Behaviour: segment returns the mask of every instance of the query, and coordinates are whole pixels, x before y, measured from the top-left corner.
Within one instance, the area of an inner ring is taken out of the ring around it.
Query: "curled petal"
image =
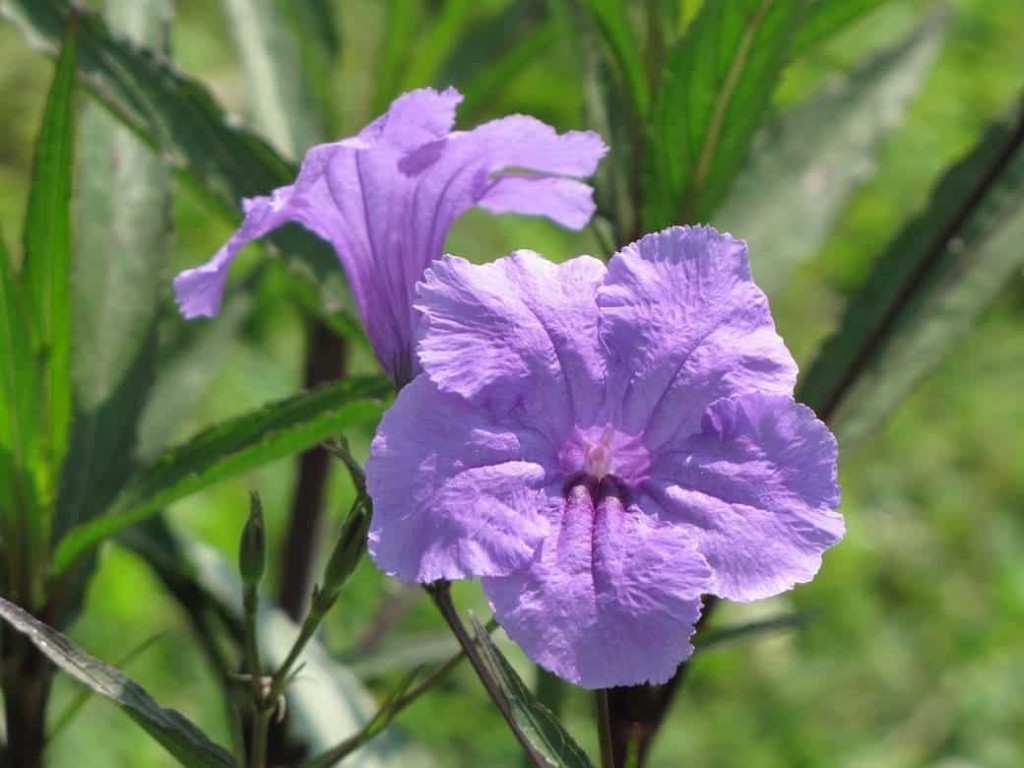
[[[597,297],[601,310],[601,336],[608,352],[611,398],[620,404],[619,428],[631,434],[645,433],[645,442],[653,449],[676,436],[695,432],[705,408],[718,398],[753,391],[790,395],[796,380],[796,365],[774,327],[765,296],[751,279],[745,243],[706,227],[675,227],[645,237],[614,255],[609,265],[608,276]]]
[[[746,601],[772,596],[813,578],[820,567],[822,553],[843,538],[844,522],[838,513],[837,448],[835,438],[811,410],[784,396],[749,394],[718,400],[707,409],[701,431],[657,458],[645,488],[661,505],[663,521],[692,529],[713,573],[710,592],[724,598]]]
[[[523,419],[553,436],[562,438],[578,419],[588,420],[601,403],[604,364],[597,333],[598,313],[595,297],[606,268],[599,260],[583,256],[557,266],[532,252],[520,251],[489,265],[476,266],[451,255],[434,264],[419,287],[416,307],[424,316],[418,355],[425,370],[441,389],[501,408],[520,406]]]
[[[549,526],[547,480],[544,466],[529,457],[545,450],[524,436],[492,422],[484,412],[470,407],[458,396],[442,393],[423,375],[404,387],[392,408],[386,413],[378,429],[366,467],[368,487],[374,506],[368,551],[381,569],[406,582],[428,583],[436,580],[505,574],[527,565]]]
[[[503,577],[483,579],[483,585],[501,625],[533,661],[570,682],[591,689],[667,681],[692,650],[690,639],[700,612],[700,596],[708,585],[709,569],[685,529],[654,525],[634,508],[624,509],[615,497],[606,498],[595,508],[588,492],[570,493],[556,530],[542,544],[533,562],[525,569]]]

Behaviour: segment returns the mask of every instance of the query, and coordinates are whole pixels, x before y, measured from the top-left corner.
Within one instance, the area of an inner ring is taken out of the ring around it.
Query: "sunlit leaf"
[[[799,30],[793,42],[792,53],[794,57],[802,54],[841,31],[890,0],[815,0],[809,7]]]
[[[2,234],[0,232],[0,348],[5,349],[5,357],[0,368],[0,520],[9,536],[18,519],[31,514],[34,505],[35,491],[30,471],[31,462],[29,456],[33,446],[39,409],[37,398],[37,376],[31,344],[32,335],[31,318],[26,308],[22,288]]]
[[[53,572],[58,576],[103,540],[174,501],[215,483],[282,457],[288,456],[324,441],[352,427],[371,425],[380,417],[390,386],[383,377],[356,377],[344,381],[287,398],[213,427],[182,445],[165,452],[128,482],[108,513],[72,529],[59,542],[53,557]]]
[[[73,525],[101,513],[133,470],[133,457],[138,420],[149,393],[156,366],[157,340],[156,325],[169,267],[171,175],[165,163],[146,144],[96,104],[90,102],[82,116],[79,138],[76,202],[75,250],[71,298],[74,323],[72,367],[74,414],[67,458],[62,475],[54,531],[56,538]],[[108,22],[139,43],[160,48],[167,43],[171,8],[167,0],[106,0]]]
[[[784,285],[796,264],[818,253],[856,186],[868,179],[875,170],[876,158],[884,138],[900,124],[904,109],[926,79],[941,44],[945,17],[933,17],[898,45],[880,53],[840,81],[827,84],[823,90],[767,126],[755,142],[748,162],[713,218],[714,225],[748,241],[756,280],[770,294]]]
[[[986,132],[971,153],[953,167],[939,181],[925,210],[908,224],[876,262],[863,287],[852,300],[840,328],[819,354],[797,395],[828,421],[847,444],[870,433],[914,386],[968,332],[977,316],[996,296],[1024,261],[1024,111],[1018,109],[1013,122],[995,125]]]
[[[115,703],[143,728],[183,765],[189,768],[219,768],[236,765],[229,753],[213,742],[194,725],[177,711],[160,707],[145,690],[117,669],[90,655],[62,634],[44,624],[14,604],[0,598],[0,617],[28,639],[59,668],[96,693]]]
[[[643,226],[647,232],[678,223],[705,221],[726,192],[745,155],[751,139],[764,114],[789,55],[789,45],[805,7],[805,0],[736,0],[732,2],[706,2],[685,35],[670,51],[649,119],[644,174]]]
[[[66,33],[47,100],[37,141],[24,228],[24,259],[20,275],[35,333],[36,348],[41,360],[42,416],[51,484],[64,454],[71,411],[71,312],[70,305],[71,219],[70,205],[75,133],[75,89],[77,53],[77,21],[66,22]],[[48,487],[45,492],[48,496],[54,490]]]

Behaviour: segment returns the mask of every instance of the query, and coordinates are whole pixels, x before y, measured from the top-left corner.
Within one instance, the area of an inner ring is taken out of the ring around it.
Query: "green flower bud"
[[[262,579],[265,570],[266,556],[266,539],[262,504],[258,495],[254,491],[251,495],[250,513],[242,532],[239,554],[239,568],[242,580],[246,587],[256,587]]]

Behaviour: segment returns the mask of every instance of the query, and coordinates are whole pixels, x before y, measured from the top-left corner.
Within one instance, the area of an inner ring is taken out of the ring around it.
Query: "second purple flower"
[[[419,369],[414,356],[414,288],[427,266],[442,255],[445,238],[453,222],[470,207],[479,206],[494,212],[545,216],[566,227],[582,229],[595,210],[590,186],[576,179],[591,175],[607,149],[598,135],[591,132],[556,133],[551,127],[531,117],[515,115],[490,122],[469,131],[453,131],[456,107],[463,97],[452,87],[440,93],[426,88],[398,97],[388,111],[353,137],[309,149],[294,184],[244,202],[245,218],[240,228],[207,264],[181,273],[174,281],[176,297],[184,317],[213,316],[218,313],[229,267],[243,246],[290,222],[298,223],[332,244],[345,271],[377,358],[399,386],[412,378]]]

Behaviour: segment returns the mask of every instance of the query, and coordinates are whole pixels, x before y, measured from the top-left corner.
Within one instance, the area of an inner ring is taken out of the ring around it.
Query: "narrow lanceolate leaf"
[[[305,149],[322,139],[322,130],[314,97],[304,77],[300,42],[280,14],[275,0],[221,0],[240,55],[246,82],[249,108],[256,126],[264,137],[282,154],[293,159],[299,158]]]
[[[30,469],[32,463],[30,456],[35,441],[38,412],[38,381],[31,344],[32,334],[31,318],[26,308],[22,288],[2,234],[0,232],[0,349],[4,350],[0,368],[0,528],[7,536],[15,532],[6,526],[32,513],[35,495]]]
[[[839,82],[830,85],[768,126],[756,141],[746,166],[713,218],[714,226],[742,237],[750,244],[755,275],[760,286],[770,293],[784,286],[794,266],[815,254],[821,248],[854,189],[874,172],[876,156],[885,137],[899,125],[904,109],[925,80],[941,44],[945,24],[944,17],[933,17],[898,45],[880,53]]]
[[[814,0],[806,12],[804,19],[793,43],[792,52],[793,57],[799,56],[843,30],[879,7],[889,0]]]
[[[95,103],[89,103],[82,117],[79,135],[72,301],[74,351],[72,360],[74,415],[67,458],[63,470],[54,531],[57,538],[72,525],[101,513],[131,472],[138,420],[150,390],[156,365],[158,308],[168,275],[170,230],[170,170],[146,144]],[[163,49],[168,35],[171,9],[169,0],[106,0],[108,23],[139,43]]]
[[[0,616],[13,628],[31,640],[36,647],[59,668],[96,693],[115,703],[167,750],[180,764],[189,768],[222,768],[235,765],[229,753],[213,742],[191,722],[175,710],[161,708],[145,690],[117,669],[90,655],[62,634],[44,624],[16,605],[0,598]]]
[[[231,125],[221,108],[201,84],[174,71],[166,61],[114,35],[96,14],[78,10],[78,61],[80,74],[88,89],[116,116],[155,148],[183,177],[204,192],[222,215],[234,222],[240,215],[239,200],[265,193],[294,181],[296,169],[253,133]],[[348,307],[342,276],[332,251],[312,236],[292,227],[269,239],[287,253],[298,256],[314,274],[329,312]],[[52,54],[57,49],[69,6],[67,0],[0,0],[0,14],[12,21],[33,44]]]
[[[66,25],[66,34],[49,93],[37,142],[24,229],[24,259],[21,274],[34,327],[36,349],[42,361],[41,391],[47,455],[51,475],[55,474],[65,450],[71,406],[71,364],[70,266],[71,262],[70,208],[74,136],[74,104],[77,25],[72,18]],[[49,497],[52,488],[44,491]]]
[[[952,167],[938,183],[925,210],[902,231],[876,263],[860,292],[854,298],[839,330],[820,353],[797,395],[832,424],[842,440],[849,442],[868,434],[969,329],[979,314],[1024,262],[1024,110],[1019,110],[1013,123],[992,126],[967,157]]]
[[[537,753],[551,768],[592,768],[592,764],[587,755],[553,714],[538,701],[493,642],[486,630],[475,617],[471,617],[473,641],[491,677],[499,682],[516,723]]]
[[[247,471],[273,460],[294,454],[337,435],[349,428],[374,424],[380,415],[390,388],[386,379],[374,376],[354,378],[288,398],[215,426],[182,445],[165,452],[127,483],[108,514],[73,528],[59,543],[54,554],[53,571],[58,577],[81,557],[111,535],[157,511],[168,504],[212,484]]]
[[[629,16],[627,0],[584,0],[583,4],[592,18],[613,60],[624,91],[628,97],[627,102],[631,105],[637,116],[642,116],[646,113],[650,98],[650,92],[642,54],[633,31]]]
[[[705,221],[727,190],[744,157],[750,141],[770,100],[789,53],[790,42],[804,11],[805,0],[734,0],[733,2],[706,2],[683,38],[670,50],[648,123],[643,214],[644,227],[649,232],[672,224]]]

